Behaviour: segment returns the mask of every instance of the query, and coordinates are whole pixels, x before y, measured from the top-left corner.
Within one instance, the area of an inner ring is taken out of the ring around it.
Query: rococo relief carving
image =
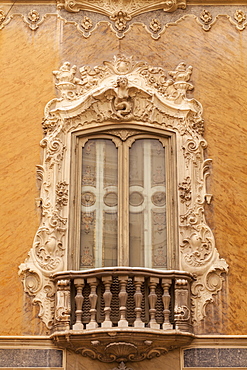
[[[54,287],[51,275],[57,272],[66,270],[66,252],[68,248],[68,227],[67,223],[69,208],[68,193],[71,181],[68,169],[70,162],[71,133],[80,132],[85,129],[101,126],[111,128],[121,133],[125,124],[131,136],[131,125],[136,129],[144,125],[151,129],[156,127],[176,133],[177,147],[177,190],[179,222],[180,268],[195,275],[196,279],[192,286],[193,322],[199,322],[205,315],[205,306],[222,287],[222,273],[227,272],[227,263],[219,257],[212,231],[206,223],[204,212],[205,203],[210,202],[211,196],[206,190],[206,179],[209,174],[211,159],[204,160],[204,151],[207,145],[203,135],[202,105],[196,100],[187,98],[187,91],[194,89],[191,81],[192,67],[182,62],[173,70],[167,72],[162,68],[150,66],[121,55],[114,58],[113,62],[104,62],[102,66],[93,67],[83,66],[78,71],[76,66],[71,66],[69,62],[64,63],[54,74],[59,97],[52,100],[46,105],[43,126],[45,135],[40,145],[44,150],[44,158],[42,166],[37,167],[38,180],[41,185],[39,204],[41,208],[41,223],[26,261],[19,267],[26,292],[33,297],[33,302],[40,304],[40,316],[48,327],[52,327],[54,316]],[[85,193],[81,202],[93,202],[93,198]],[[85,226],[90,227],[89,221]]]
[[[103,2],[100,0],[91,0],[87,1],[79,0],[58,0],[57,5],[59,9],[65,9],[70,12],[78,12],[81,10],[87,10],[100,13],[105,15],[111,18],[117,17],[121,13],[125,13],[127,17],[131,18],[139,14],[150,11],[161,9],[167,12],[173,12],[179,8],[184,9],[186,8],[186,0],[166,0],[162,1],[158,0],[124,0],[117,2],[113,0],[108,0],[107,2]]]
[[[145,0],[116,2],[112,0],[107,2],[95,1],[82,1],[57,0],[57,9],[55,4],[43,6],[37,4],[34,9],[30,8],[27,10],[24,5],[16,4],[9,9],[0,9],[0,30],[4,29],[13,19],[20,17],[31,31],[36,31],[45,21],[51,17],[55,17],[57,21],[62,23],[64,27],[71,25],[75,26],[83,37],[88,38],[101,25],[106,24],[115,34],[120,39],[124,37],[136,25],[142,25],[144,30],[150,34],[152,38],[157,39],[165,32],[167,28],[177,26],[186,19],[190,19],[200,25],[203,30],[207,32],[223,17],[227,19],[237,30],[242,31],[246,29],[247,23],[246,17],[247,11],[247,6],[242,4],[240,9],[234,3],[214,6],[210,5],[203,6],[199,5],[193,6],[189,5],[186,7],[186,0],[151,1]]]

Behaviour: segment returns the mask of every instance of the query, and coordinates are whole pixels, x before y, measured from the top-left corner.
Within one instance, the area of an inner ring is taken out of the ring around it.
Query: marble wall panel
[[[63,364],[63,351],[55,349],[0,349],[0,368],[7,367],[5,368],[14,367],[19,368],[34,367],[38,368],[42,367],[47,368],[53,367],[58,368],[62,368]]]

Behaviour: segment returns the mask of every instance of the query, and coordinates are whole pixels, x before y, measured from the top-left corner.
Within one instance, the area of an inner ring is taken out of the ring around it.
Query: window
[[[75,202],[75,216],[78,225],[77,236],[72,244],[74,248],[72,255],[76,255],[77,264],[72,267],[82,269],[118,266],[125,266],[163,269],[172,268],[173,245],[171,234],[172,227],[171,223],[172,201],[174,197],[171,188],[173,163],[171,145],[171,136],[165,136],[163,131],[162,135],[154,130],[152,134],[145,132],[135,131],[124,129],[120,132],[112,130],[100,133],[93,133],[77,138],[76,142],[75,175],[77,179],[77,184],[74,196]]]

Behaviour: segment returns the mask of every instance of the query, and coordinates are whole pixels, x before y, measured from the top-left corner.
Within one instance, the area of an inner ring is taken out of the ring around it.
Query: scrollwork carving
[[[142,361],[146,359],[151,359],[155,357],[158,357],[167,352],[169,349],[161,345],[154,345],[148,341],[140,342],[142,341],[134,342],[122,341],[120,342],[113,342],[107,345],[99,344],[95,346],[86,347],[80,347],[75,350],[76,352],[93,359],[97,359],[103,362],[123,362],[132,361],[130,362],[138,361]],[[116,369],[123,369],[120,367]],[[123,368],[126,369],[126,367]]]
[[[117,3],[113,0],[109,0],[106,4],[98,0],[91,1],[76,0],[72,1],[68,0],[59,0],[57,4],[59,9],[63,9],[63,8],[69,12],[78,12],[81,10],[87,10],[96,11],[107,16],[111,17],[125,9],[126,13],[129,17],[133,17],[137,15],[148,11],[153,10],[161,9],[166,12],[172,12],[179,8],[184,9],[186,8],[186,0],[167,0],[162,2],[155,0],[141,0],[137,1],[135,0],[130,3],[125,0],[120,3]]]
[[[206,180],[210,172],[210,160],[204,160],[204,151],[207,145],[203,135],[202,105],[195,99],[187,96],[187,92],[194,88],[190,81],[193,70],[192,66],[187,66],[185,62],[181,62],[173,69],[166,71],[162,68],[152,66],[121,54],[110,61],[106,61],[100,66],[93,67],[83,66],[80,69],[66,61],[54,74],[59,97],[51,100],[45,107],[45,117],[43,123],[46,135],[40,144],[44,151],[43,165],[38,167],[38,174],[40,186],[41,223],[34,240],[33,246],[25,263],[20,266],[20,271],[26,292],[33,297],[33,301],[40,305],[40,316],[49,328],[54,320],[54,287],[51,275],[66,268],[66,252],[68,246],[67,221],[71,207],[68,196],[71,181],[69,168],[71,163],[70,133],[103,126],[102,133],[111,132],[124,140],[140,131],[145,126],[148,131],[156,128],[175,131],[177,143],[177,160],[178,206],[181,264],[181,269],[196,274],[196,281],[192,283],[193,297],[193,321],[198,322],[204,317],[206,305],[222,287],[222,273],[227,272],[227,263],[218,255],[212,231],[206,223],[204,212],[205,203],[210,197],[206,190]],[[89,208],[96,201],[86,189],[81,199],[83,209],[81,216],[82,233],[89,234],[96,215]],[[166,215],[157,209],[153,215],[153,228],[159,233],[163,232],[166,221]],[[95,186],[94,167],[89,166],[83,169],[82,180],[83,185]],[[84,245],[85,254],[80,257],[82,266],[91,267],[94,258],[90,245]],[[165,206],[166,196],[164,192],[158,191],[152,195],[152,202],[157,207]],[[152,181],[158,185],[164,182],[164,175],[158,166],[154,168]],[[178,325],[185,325],[181,317],[186,315],[185,304],[177,304],[177,317]],[[117,203],[116,193],[110,192],[104,198],[105,203],[110,207]],[[154,263],[166,258],[162,250],[158,245]],[[147,358],[158,353],[156,349],[149,349],[151,353],[146,352],[141,355]],[[142,202],[134,193],[131,197],[131,203]],[[84,144],[85,155],[91,151],[90,145]],[[88,350],[83,348],[85,355]],[[97,353],[90,355],[98,357]]]

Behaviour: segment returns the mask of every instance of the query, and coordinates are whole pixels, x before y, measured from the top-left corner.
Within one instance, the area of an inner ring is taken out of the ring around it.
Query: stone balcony
[[[54,279],[56,287],[55,322],[52,338],[58,346],[71,349],[78,353],[106,362],[121,361],[138,361],[160,355],[170,350],[190,343],[193,338],[191,321],[190,292],[190,287],[193,277],[188,273],[180,271],[163,271],[140,268],[118,267],[97,269],[82,271],[68,271],[55,274]]]

